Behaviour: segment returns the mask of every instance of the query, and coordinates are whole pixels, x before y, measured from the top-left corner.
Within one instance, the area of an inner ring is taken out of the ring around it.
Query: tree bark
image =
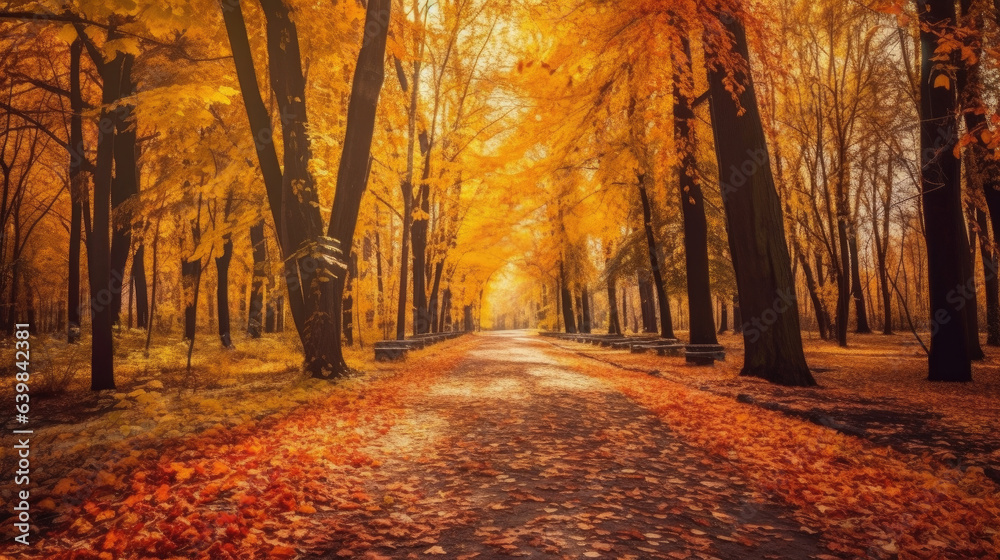
[[[82,113],[84,109],[81,86],[80,69],[83,45],[81,38],[73,40],[70,50],[70,97],[71,113],[70,117],[69,166],[71,213],[69,238],[67,311],[67,339],[70,344],[79,342],[81,322],[80,289],[81,251],[81,232],[87,185],[82,166],[86,152],[84,144],[82,128]]]
[[[720,326],[718,332],[718,334],[724,333],[728,331],[728,309],[725,299],[720,302],[721,313],[720,311]]]
[[[148,328],[149,322],[149,301],[147,283],[144,262],[144,245],[140,244],[137,248],[133,256],[131,276],[135,281],[136,324],[138,328]]]
[[[607,282],[607,293],[609,305],[609,319],[608,334],[623,335],[619,318],[616,288],[616,282],[614,277],[609,275]]]
[[[868,334],[872,332],[868,322],[864,294],[861,283],[859,261],[858,247],[856,233],[852,231],[848,240],[848,246],[850,254],[851,274],[851,294],[854,299],[856,315],[856,334]]]
[[[735,42],[725,46],[725,36],[710,36],[715,52],[735,52],[744,66],[727,71],[715,65],[710,72],[711,113],[719,169],[730,174],[730,183],[721,185],[729,235],[730,249],[735,270],[741,311],[752,318],[744,332],[745,356],[741,375],[760,377],[782,385],[808,386],[816,385],[804,358],[790,260],[784,234],[784,223],[771,169],[753,81],[749,71],[749,57],[745,31],[739,19],[732,14],[720,14],[720,22]],[[728,77],[744,88],[738,97],[739,108],[727,87]]]
[[[566,333],[578,333],[576,323],[573,311],[572,296],[567,283],[563,262],[560,261],[559,269],[560,269],[560,297],[564,322]]]
[[[638,278],[638,286],[642,324],[642,331],[648,333],[657,333],[656,314],[654,299],[654,290],[650,279],[645,271],[640,271]]]
[[[223,254],[215,259],[218,279],[217,286],[218,330],[221,343],[224,348],[232,348],[230,308],[229,307],[229,270],[233,252],[233,243],[231,239],[227,238],[223,246]]]
[[[646,176],[639,173],[638,180],[640,197],[642,202],[644,226],[654,285],[659,309],[660,327],[660,337],[670,339],[675,338],[673,331],[671,314],[664,284],[661,265],[653,230],[651,206],[647,195],[645,182]]]
[[[267,248],[264,230],[264,221],[262,220],[250,228],[250,239],[252,246],[253,265],[248,320],[248,332],[251,338],[260,338],[263,333],[264,322],[263,320],[265,283],[267,275]]]
[[[412,275],[413,283],[413,334],[424,334],[430,332],[430,321],[426,288],[426,259],[429,219],[429,186],[428,182],[430,171],[430,145],[425,131],[419,135],[421,153],[424,160],[421,181],[416,201],[419,211],[419,215],[413,219],[411,236],[413,265]]]
[[[674,62],[674,96],[673,115],[675,131],[675,144],[680,154],[679,182],[684,234],[688,305],[690,321],[689,335],[691,344],[718,344],[714,322],[708,255],[707,222],[704,199],[697,171],[695,147],[693,99],[684,93],[693,89],[689,40],[684,35],[680,39],[682,56]]]
[[[976,219],[980,237],[980,251],[983,264],[984,285],[987,323],[987,346],[1000,346],[1000,282],[998,282],[998,262],[995,250],[994,239],[990,234],[988,220],[985,212],[976,208]]]
[[[134,114],[134,104],[124,104],[119,107],[114,140],[114,176],[112,184],[111,204],[112,209],[111,268],[111,306],[112,320],[114,324],[120,323],[120,317],[125,268],[131,246],[131,235],[132,227],[130,213],[122,206],[130,199],[139,193],[137,161],[137,129]],[[119,98],[128,98],[136,93],[136,85],[132,77],[134,55],[125,54],[122,61],[119,88]]]
[[[102,81],[102,109],[100,113],[96,165],[94,174],[92,231],[88,232],[87,239],[88,272],[90,281],[91,299],[92,333],[91,390],[115,389],[112,327],[114,320],[112,305],[111,246],[111,207],[113,176],[115,131],[119,112],[108,110],[118,99],[120,91],[119,82],[124,55],[120,53],[110,61],[99,64]],[[108,39],[117,39],[117,33],[109,31]]]
[[[968,250],[963,223],[960,186],[960,162],[953,152],[957,139],[957,99],[951,77],[940,61],[933,60],[940,41],[940,26],[953,26],[956,22],[955,4],[948,0],[918,0],[917,6],[921,24],[920,139],[922,175],[921,188],[927,255],[930,312],[932,320],[928,370],[928,379],[934,381],[971,381],[971,357],[969,351],[966,311],[967,299],[955,297],[955,286],[966,286],[967,280],[963,260],[967,258]],[[955,57],[951,56],[951,65],[958,66]]]

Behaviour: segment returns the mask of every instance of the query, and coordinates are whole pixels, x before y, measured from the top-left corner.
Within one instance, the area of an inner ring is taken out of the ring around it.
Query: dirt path
[[[769,503],[744,485],[738,472],[713,457],[674,438],[669,427],[640,406],[608,386],[564,365],[570,355],[526,334],[483,335],[456,368],[407,406],[406,417],[368,452],[384,460],[367,485],[376,507],[354,513],[342,548],[330,551],[326,558],[507,558],[809,558],[824,554],[817,537],[799,528],[787,509]]]

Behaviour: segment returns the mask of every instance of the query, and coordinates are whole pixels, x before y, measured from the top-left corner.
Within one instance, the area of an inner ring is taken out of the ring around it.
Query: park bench
[[[696,365],[713,365],[715,361],[725,361],[725,351],[723,345],[713,344],[690,344],[685,346],[685,357],[687,362]]]

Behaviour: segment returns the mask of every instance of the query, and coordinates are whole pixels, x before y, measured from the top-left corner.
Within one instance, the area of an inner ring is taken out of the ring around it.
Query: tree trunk
[[[969,236],[965,238],[967,251],[962,260],[963,264],[963,275],[967,279],[967,300],[965,312],[967,334],[967,341],[970,359],[978,361],[986,358],[979,340],[977,291],[975,280],[975,231],[969,231]],[[974,226],[970,222],[969,230]]]
[[[741,311],[752,318],[744,332],[745,356],[741,375],[760,377],[775,383],[797,386],[815,385],[803,353],[794,287],[781,210],[773,179],[753,81],[746,66],[728,74],[717,66],[710,70],[711,113],[719,169],[731,174],[730,183],[721,185]],[[715,52],[735,52],[743,65],[750,64],[746,36],[741,22],[731,14],[720,14],[720,20],[735,42],[730,45],[723,44],[728,37],[712,36]],[[733,99],[726,78],[731,78],[744,89],[739,96],[739,108]]]
[[[639,190],[642,204],[644,225],[648,251],[659,310],[660,324],[660,337],[670,339],[675,338],[673,331],[671,315],[663,279],[661,266],[653,229],[651,207],[646,190],[645,175],[639,173],[638,178]]]
[[[264,221],[262,220],[250,228],[250,238],[252,246],[253,265],[251,289],[248,318],[248,332],[251,338],[261,338],[263,327],[264,289],[267,273],[267,246],[264,231]]]
[[[305,85],[296,27],[284,0],[260,0],[266,22],[268,61],[271,86],[281,114],[284,166],[280,167],[271,136],[271,118],[259,90],[248,35],[239,2],[228,2],[223,5],[223,14],[275,225],[283,258],[292,314],[305,354],[304,368],[316,378],[340,377],[350,371],[342,357],[340,321],[346,266],[341,260],[350,248],[361,198],[366,184],[375,111],[384,76],[384,52],[390,12],[390,0],[370,0],[367,5],[364,32],[348,108],[347,124],[330,223],[324,236],[316,185],[308,166],[312,154],[307,125]]]
[[[560,260],[560,289],[562,310],[566,333],[577,333],[576,323],[573,311],[572,296],[567,283],[563,264]]]
[[[430,328],[431,332],[439,332],[439,321],[438,296],[440,288],[440,284],[443,271],[444,261],[443,258],[434,265],[433,279],[428,306],[428,313],[430,321]]]
[[[721,312],[720,313],[720,326],[718,332],[718,334],[724,333],[728,331],[728,308],[724,299],[720,303]]]
[[[609,275],[607,282],[607,291],[609,310],[609,319],[608,334],[623,335],[619,319],[617,298],[615,282],[615,278]]]
[[[968,341],[966,310],[967,299],[955,298],[955,287],[967,286],[963,260],[967,259],[968,250],[963,223],[960,184],[960,162],[953,152],[957,141],[957,97],[945,62],[935,59],[940,40],[938,27],[955,25],[956,15],[954,2],[947,0],[919,0],[917,6],[922,28],[920,33],[922,52],[920,90],[921,165],[923,170],[921,185],[929,283],[929,300],[932,319],[928,379],[934,381],[971,381],[971,360]],[[952,54],[950,64],[957,67],[955,58]]]
[[[998,264],[993,238],[989,233],[989,226],[986,213],[976,208],[976,219],[979,230],[980,240],[980,251],[983,264],[984,285],[987,322],[987,346],[1000,346],[1000,283],[997,276]]]
[[[680,40],[682,57],[674,62],[674,97],[673,114],[675,130],[675,144],[680,155],[679,183],[684,232],[688,303],[690,322],[689,335],[691,344],[718,344],[714,322],[708,255],[707,224],[704,200],[698,175],[695,148],[693,100],[683,92],[693,91],[693,82],[689,42],[685,35]]]
[[[424,162],[421,181],[416,202],[419,209],[419,215],[413,219],[411,240],[412,246],[413,268],[412,274],[413,282],[413,334],[424,334],[430,332],[430,321],[426,289],[426,259],[429,217],[429,186],[428,182],[430,170],[430,148],[426,132],[419,134],[421,152],[424,157]]]
[[[119,107],[114,140],[114,176],[112,184],[111,204],[112,210],[111,267],[111,310],[113,324],[119,324],[125,268],[131,244],[131,216],[122,207],[125,202],[138,194],[137,143],[136,145],[137,127],[134,116],[134,105],[128,104]],[[136,86],[132,76],[134,56],[126,53],[122,60],[119,87],[119,98],[128,98],[135,94]]]
[[[134,280],[136,315],[136,323],[137,327],[143,329],[148,328],[149,320],[149,301],[147,283],[144,264],[144,245],[140,244],[137,248],[133,255],[133,260],[131,272],[131,276]]]
[[[590,296],[588,288],[586,284],[583,284],[581,291],[581,307],[582,319],[581,332],[590,334],[592,331],[592,319],[590,307]]]
[[[184,339],[193,342],[195,338],[197,323],[197,293],[200,280],[202,267],[200,259],[196,258],[193,260],[184,260],[182,264],[182,281],[185,307],[184,310]]]
[[[102,96],[103,108],[100,113],[96,166],[94,175],[92,231],[88,232],[87,241],[88,270],[91,294],[92,337],[91,390],[115,389],[112,327],[113,325],[111,259],[111,206],[113,177],[115,132],[119,113],[108,109],[119,99],[119,81],[124,55],[119,53],[113,60],[100,64],[100,73],[103,81]],[[117,33],[109,30],[108,39],[117,39]]]
[[[70,117],[69,166],[71,213],[69,237],[67,315],[67,341],[72,344],[78,342],[81,334],[80,278],[81,262],[81,232],[87,185],[82,166],[86,152],[84,144],[82,128],[82,113],[84,109],[80,76],[80,66],[83,46],[82,39],[76,38],[71,45],[70,54],[70,97],[71,113]]]
[[[233,347],[231,336],[231,322],[229,304],[229,269],[233,252],[233,241],[227,238],[223,248],[223,254],[215,259],[218,279],[217,286],[218,328],[221,343],[224,348],[229,348]]]
[[[848,240],[848,246],[850,254],[851,274],[851,294],[854,299],[856,314],[856,334],[867,334],[871,333],[871,329],[868,323],[863,289],[861,284],[858,248],[856,233],[852,231]]]
[[[638,286],[642,324],[642,331],[648,333],[657,333],[656,314],[654,299],[654,293],[651,281],[645,271],[640,271],[638,278]]]
[[[743,323],[741,310],[739,304],[739,299],[737,294],[733,294],[733,334],[743,334]]]

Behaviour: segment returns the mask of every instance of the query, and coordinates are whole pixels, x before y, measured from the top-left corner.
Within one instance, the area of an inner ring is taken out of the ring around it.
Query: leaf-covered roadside
[[[380,464],[362,449],[390,429],[402,412],[401,404],[410,391],[419,391],[435,377],[448,370],[460,351],[430,354],[416,367],[401,369],[406,375],[372,376],[342,382],[323,397],[284,414],[230,428],[208,430],[198,436],[176,440],[166,449],[146,449],[130,453],[111,463],[104,464],[91,482],[85,473],[59,481],[39,507],[58,509],[60,523],[20,558],[72,559],[77,560],[131,558],[281,559],[328,547],[332,536],[344,531],[334,513],[378,506],[365,491],[366,481]],[[76,506],[72,499],[84,483],[93,488]]]
[[[716,454],[722,460],[731,462],[758,487],[796,507],[802,525],[822,528],[831,551],[868,557],[929,558],[997,558],[1000,547],[1000,504],[995,485],[976,468],[961,472],[931,467],[919,470],[897,452],[869,445],[835,431],[686,387],[678,383],[593,362],[576,362],[576,370],[602,379],[661,416],[682,439]]]

